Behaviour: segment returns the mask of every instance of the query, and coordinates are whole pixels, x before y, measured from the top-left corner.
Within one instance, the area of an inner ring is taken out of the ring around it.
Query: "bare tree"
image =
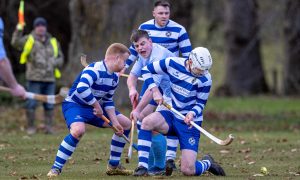
[[[225,39],[226,69],[226,73],[224,85],[227,95],[242,95],[257,94],[267,92],[268,90],[265,79],[261,60],[260,49],[259,27],[257,20],[257,4],[255,0],[229,0],[225,2]]]
[[[290,0],[286,1],[286,2],[284,30],[285,40],[285,49],[286,59],[284,69],[284,79],[283,77],[284,93],[287,95],[292,95],[299,94],[300,92],[300,1]]]

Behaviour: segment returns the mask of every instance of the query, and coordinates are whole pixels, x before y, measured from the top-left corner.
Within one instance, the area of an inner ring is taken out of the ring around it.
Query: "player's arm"
[[[80,78],[79,82],[76,88],[78,95],[81,99],[82,101],[88,105],[92,105],[97,101],[93,94],[92,95],[91,87],[94,82],[97,81],[98,77],[98,72],[91,67],[86,67],[83,71]]]
[[[24,47],[24,45],[28,38],[28,35],[24,36],[22,36],[23,32],[22,30],[18,30],[17,27],[13,33],[12,37],[11,44],[13,47],[20,51],[22,51]]]
[[[198,88],[197,92],[197,96],[196,100],[197,102],[186,116],[185,121],[188,124],[190,124],[190,120],[191,122],[195,117],[199,117],[201,114],[207,102],[209,95],[211,87],[211,81],[209,81]]]
[[[11,88],[11,93],[12,95],[24,98],[25,96],[25,91],[24,87],[19,84],[18,83],[16,80],[14,75],[9,61],[5,56],[4,58],[0,59],[0,75],[1,79],[3,79],[6,84]]]
[[[103,106],[105,110],[108,115],[108,117],[112,123],[119,131],[115,133],[119,136],[121,136],[123,133],[123,129],[121,125],[119,123],[117,119],[115,111],[115,107],[113,99],[113,96],[118,83],[118,79],[117,82],[115,86],[110,90],[109,90],[108,94],[104,95],[106,96],[102,98],[103,104]]]
[[[142,75],[144,79],[145,83],[149,84],[148,85],[148,89],[152,91],[153,95],[153,99],[159,104],[161,104],[163,100],[162,95],[159,90],[153,78],[153,74],[158,74],[163,75],[168,74],[168,68],[170,61],[170,59],[169,58],[154,62],[146,66],[142,69]]]
[[[131,70],[130,74],[127,80],[127,84],[129,91],[129,97],[131,101],[133,108],[135,108],[139,98],[139,93],[138,93],[136,88],[137,86],[137,81],[139,76],[141,76],[141,70],[143,66],[142,62],[140,61],[136,61],[132,69]]]
[[[188,35],[185,29],[186,28],[182,28],[180,32],[179,37],[177,41],[179,46],[180,51],[183,57],[188,58],[189,54],[192,50],[192,48],[190,40]]]
[[[143,109],[148,105],[151,100],[152,98],[153,100],[153,92],[149,89],[147,89],[143,95],[143,96],[138,104],[131,113],[130,116],[130,118],[136,121],[139,119],[140,119],[141,116],[140,116]]]

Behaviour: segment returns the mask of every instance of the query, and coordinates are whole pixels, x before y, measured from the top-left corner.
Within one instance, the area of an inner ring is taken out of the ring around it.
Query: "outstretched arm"
[[[0,76],[3,81],[11,88],[11,94],[15,96],[22,97],[26,96],[25,95],[25,91],[24,87],[19,84],[18,83],[15,78],[14,74],[13,74],[11,66],[9,60],[5,57],[1,59],[0,60]]]

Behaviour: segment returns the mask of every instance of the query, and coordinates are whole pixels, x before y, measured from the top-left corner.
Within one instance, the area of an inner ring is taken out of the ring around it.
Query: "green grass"
[[[205,120],[202,126],[221,139],[226,138],[228,134],[232,133],[236,137],[233,143],[229,146],[225,147],[217,145],[202,135],[198,154],[200,159],[203,154],[210,153],[224,168],[228,176],[224,178],[204,175],[202,179],[299,179],[300,177],[293,174],[300,173],[300,166],[299,162],[300,156],[300,127],[299,115],[300,99],[264,97],[238,98],[218,98],[214,97],[209,100],[205,114]],[[46,175],[53,162],[59,144],[67,133],[67,131],[59,114],[57,119],[58,134],[54,135],[46,135],[39,133],[33,136],[27,136],[23,130],[24,122],[25,124],[24,116],[16,117],[14,113],[17,109],[13,108],[1,113],[0,132],[0,179],[46,179]],[[89,126],[86,133],[72,157],[66,165],[61,176],[57,179],[138,179],[133,177],[110,177],[105,174],[106,164],[109,154],[109,144],[112,133],[110,129],[99,129]],[[132,162],[126,165],[123,156],[122,160],[125,166],[130,169],[136,168],[137,164],[137,152],[134,151]],[[176,173],[167,179],[198,179],[198,177],[184,177],[180,173]],[[260,168],[264,166],[267,168],[270,174],[263,177],[255,177],[254,174],[260,174]],[[150,179],[148,178],[137,178],[140,179]],[[127,146],[125,151],[127,154]]]

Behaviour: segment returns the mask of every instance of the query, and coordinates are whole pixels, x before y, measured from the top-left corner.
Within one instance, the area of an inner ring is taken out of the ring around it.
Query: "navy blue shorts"
[[[63,102],[62,105],[62,111],[68,128],[70,129],[71,124],[75,122],[83,122],[97,127],[102,128],[105,121],[98,117],[93,114],[93,107],[91,106],[83,106],[75,103],[69,102]],[[103,111],[104,115],[104,116],[108,117],[108,116],[103,107],[101,107]],[[120,114],[117,110],[115,115],[119,115]]]
[[[196,127],[189,128],[189,126],[181,119],[176,118],[176,117],[171,111],[167,110],[160,110],[162,111],[158,111],[165,119],[169,126],[169,130],[167,134],[166,135],[170,136],[174,136],[178,137],[180,145],[180,149],[187,149],[192,150],[196,152],[198,152],[198,148],[200,136],[200,131],[195,128]],[[202,121],[201,121],[194,122],[200,126],[201,126]]]

